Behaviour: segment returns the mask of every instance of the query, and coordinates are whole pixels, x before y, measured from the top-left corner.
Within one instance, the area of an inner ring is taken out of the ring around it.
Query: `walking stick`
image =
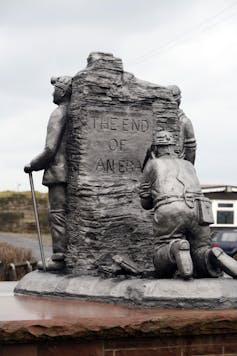
[[[32,199],[34,211],[35,219],[37,230],[38,239],[39,243],[40,251],[42,262],[44,272],[46,272],[46,265],[44,252],[42,239],[39,222],[37,206],[36,202],[34,186],[32,173],[30,171],[29,175],[30,187],[31,187]]]

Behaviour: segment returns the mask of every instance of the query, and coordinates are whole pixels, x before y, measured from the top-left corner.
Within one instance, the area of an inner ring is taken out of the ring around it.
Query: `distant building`
[[[214,224],[210,227],[217,228],[237,228],[237,186],[223,185],[202,185],[202,191],[205,196],[209,198],[212,202],[212,206],[214,217]]]

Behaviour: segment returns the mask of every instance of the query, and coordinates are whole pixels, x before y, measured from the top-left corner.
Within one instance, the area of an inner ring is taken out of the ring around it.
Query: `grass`
[[[14,191],[10,191],[6,190],[8,191],[0,191],[0,200],[1,198],[5,199],[18,198],[32,199],[30,191],[22,191],[18,192]],[[37,199],[41,199],[43,200],[47,199],[47,195],[49,195],[46,193],[35,191],[35,195]]]
[[[5,242],[0,242],[0,260],[2,264],[1,263],[0,274],[0,281],[4,281],[11,280],[9,264],[12,263],[22,263],[26,261],[27,260],[31,262],[33,262],[33,258],[31,249],[21,248],[19,248]],[[24,267],[19,267],[17,270],[17,279],[19,279],[23,277],[26,273]]]

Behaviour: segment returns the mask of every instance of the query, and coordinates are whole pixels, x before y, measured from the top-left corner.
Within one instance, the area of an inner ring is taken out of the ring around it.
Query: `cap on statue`
[[[70,89],[72,80],[72,77],[68,76],[62,76],[58,77],[55,76],[51,77],[51,84],[64,90],[66,90],[65,91]]]

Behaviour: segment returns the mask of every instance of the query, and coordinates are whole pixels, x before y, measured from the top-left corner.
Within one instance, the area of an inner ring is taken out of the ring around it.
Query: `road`
[[[0,241],[2,242],[6,242],[20,248],[28,248],[32,250],[32,254],[36,259],[37,260],[41,260],[38,240],[36,234],[35,238],[30,238],[26,236],[20,235],[4,235],[4,233],[0,233]],[[52,253],[52,249],[51,247],[44,244],[44,249],[45,257],[50,257]]]

